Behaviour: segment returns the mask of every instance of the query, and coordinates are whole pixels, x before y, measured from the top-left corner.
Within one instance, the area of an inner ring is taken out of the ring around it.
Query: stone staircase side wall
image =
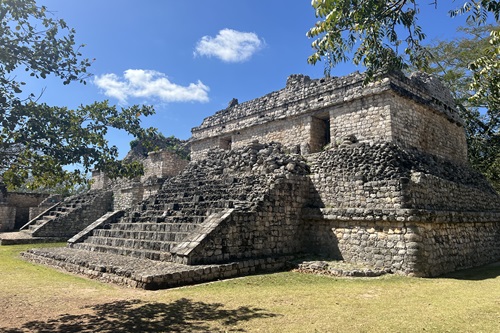
[[[108,212],[92,223],[78,233],[68,240],[68,247],[72,247],[76,243],[82,242],[86,239],[93,234],[93,230],[97,228],[109,228],[109,225],[118,222],[120,218],[124,216],[124,210],[120,210],[118,211]]]
[[[97,194],[90,202],[84,204],[70,212],[54,220],[48,222],[42,225],[32,233],[34,237],[71,237],[79,232],[102,216],[112,208],[113,194],[112,190]]]
[[[30,208],[30,220],[25,225],[21,226],[20,230],[26,229],[27,228],[31,225],[35,223],[45,215],[50,213],[50,212],[55,210],[60,204],[60,202],[59,202],[47,207],[34,207],[32,211]],[[33,214],[32,218],[31,214]]]
[[[174,248],[173,255],[175,261],[186,264],[200,264],[221,263],[233,260],[241,260],[253,258],[272,257],[296,253],[302,251],[302,242],[300,233],[301,219],[300,213],[309,193],[309,186],[307,177],[296,175],[287,175],[286,178],[275,179],[264,199],[258,203],[255,209],[251,211],[226,211],[217,221],[208,219],[196,235],[187,239],[176,248]]]

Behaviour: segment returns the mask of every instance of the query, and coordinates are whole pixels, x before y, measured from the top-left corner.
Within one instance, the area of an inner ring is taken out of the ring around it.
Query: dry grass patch
[[[497,332],[500,325],[500,265],[465,271],[441,278],[428,279],[393,276],[378,278],[335,278],[288,272],[246,277],[190,287],[157,291],[145,291],[104,284],[25,262],[19,258],[18,253],[34,245],[20,246],[0,246],[0,332],[232,332]]]

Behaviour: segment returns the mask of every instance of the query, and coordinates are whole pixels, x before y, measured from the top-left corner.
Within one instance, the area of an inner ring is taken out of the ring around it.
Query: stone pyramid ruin
[[[123,204],[124,192],[114,193],[115,205],[112,209],[70,239],[67,248],[29,250],[24,256],[31,260],[108,281],[149,289],[164,288],[286,268],[289,260],[300,254],[309,253],[398,274],[417,276],[436,276],[444,273],[500,260],[500,198],[484,177],[468,166],[464,128],[449,92],[440,82],[428,75],[418,74],[408,77],[395,73],[381,75],[372,83],[364,84],[364,74],[355,73],[346,77],[312,80],[306,76],[292,75],[284,89],[241,104],[234,99],[227,108],[219,111],[192,130],[191,160],[179,174],[170,176],[147,197],[142,186],[140,199]]]

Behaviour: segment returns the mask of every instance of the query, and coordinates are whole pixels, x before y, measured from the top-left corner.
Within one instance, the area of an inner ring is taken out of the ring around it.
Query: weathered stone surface
[[[79,232],[106,213],[112,209],[112,192],[108,191],[90,191],[83,195],[78,195],[66,198],[65,200],[54,205],[22,227],[21,230],[26,230],[35,237],[50,237],[69,238]]]
[[[214,115],[205,119],[199,127],[193,128],[191,142],[191,158],[195,160],[204,157],[209,148],[219,147],[227,149],[245,146],[255,140],[262,142],[281,142],[286,149],[293,151],[299,150],[302,154],[318,152],[328,143],[335,145],[341,144],[345,137],[354,135],[358,142],[390,141],[404,147],[414,147],[440,157],[463,163],[467,161],[465,136],[461,120],[457,113],[449,91],[436,80],[422,74],[414,76],[410,79],[395,73],[382,75],[377,81],[364,86],[364,74],[355,73],[344,77],[336,77],[313,80],[301,75],[291,75],[285,88],[256,99],[219,111]]]
[[[500,260],[500,198],[483,177],[468,166],[464,130],[448,91],[432,77],[421,74],[406,78],[398,74],[383,75],[374,83],[363,85],[364,75],[354,74],[346,77],[314,80],[298,75],[289,77],[286,88],[251,101],[239,104],[233,103],[193,129],[192,160],[179,174],[165,179],[161,186],[155,182],[155,193],[126,210],[123,217],[115,220],[104,219],[72,242],[72,249],[31,251],[27,258],[116,282],[142,287],[164,287],[250,273],[258,269],[284,268],[282,259],[305,251],[343,261],[349,267],[370,266],[370,270],[331,268],[320,262],[305,264],[302,270],[327,272],[332,275],[376,275],[388,272],[416,276],[433,276],[458,269]],[[120,189],[122,196],[141,197],[144,187],[129,183]],[[149,259],[154,259],[158,272],[136,274]],[[115,264],[107,264],[107,259],[125,264],[118,270]],[[193,269],[170,269],[195,265]]]

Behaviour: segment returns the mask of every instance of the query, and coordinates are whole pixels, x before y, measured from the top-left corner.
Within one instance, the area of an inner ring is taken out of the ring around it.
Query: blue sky
[[[199,125],[204,118],[225,107],[233,97],[243,102],[283,88],[289,75],[301,73],[316,78],[323,76],[323,64],[309,65],[306,60],[312,51],[306,32],[317,21],[309,0],[192,0],[188,1],[158,0],[89,0],[83,1],[39,0],[55,17],[62,18],[76,30],[77,42],[87,45],[81,50],[85,58],[95,59],[90,69],[94,75],[85,86],[76,82],[64,87],[58,79],[51,78],[28,83],[30,92],[39,93],[44,89],[41,101],[52,105],[67,106],[71,108],[105,99],[116,105],[149,104],[155,107],[156,115],[143,119],[144,126],[155,126],[166,136],[174,135],[182,139],[189,139],[191,128]],[[423,14],[420,21],[429,39],[453,37],[457,26],[464,23],[464,18],[452,19],[447,16],[449,1],[441,1],[436,11],[427,1],[421,4]],[[114,130],[109,137],[110,142],[118,146],[122,158],[127,152],[131,138]],[[344,64],[332,70],[332,75],[341,76],[356,70],[364,71],[349,64]]]

